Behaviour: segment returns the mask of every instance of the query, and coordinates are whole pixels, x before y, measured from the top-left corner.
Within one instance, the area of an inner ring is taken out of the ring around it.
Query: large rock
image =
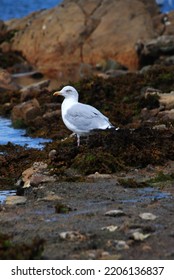
[[[151,16],[142,0],[126,0],[122,1],[98,0],[95,1],[91,0],[65,0],[61,5],[51,9],[32,14],[20,20],[14,20],[7,22],[9,31],[13,29],[18,30],[15,34],[12,44],[12,50],[21,51],[28,61],[35,66],[42,72],[51,77],[57,77],[59,84],[66,80],[77,79],[83,75],[83,71],[90,65],[94,66],[102,63],[109,58],[117,61],[125,65],[132,70],[137,69],[138,65],[138,58],[135,49],[135,43],[140,39],[147,41],[154,37],[153,25]]]
[[[1,68],[0,69],[0,92],[11,91],[15,91],[19,89],[20,87],[16,84],[15,83],[12,78],[11,74],[7,71]]]
[[[145,93],[145,98],[146,98],[150,95],[157,95],[159,98],[159,103],[163,108],[164,106],[165,110],[169,110],[174,109],[174,91],[172,91],[169,93],[162,93],[154,91],[155,92],[151,91],[153,92],[149,92]]]
[[[10,206],[25,204],[27,200],[25,197],[19,196],[8,196],[6,199],[5,204],[8,205],[12,205]]]
[[[174,56],[173,58],[174,50],[174,11],[173,11],[168,14],[159,14],[153,17],[153,24],[156,35],[153,39],[142,41],[144,40],[139,40],[136,45],[138,51],[140,67],[145,65],[157,63],[159,64],[160,63],[164,65],[173,65],[174,63]]]
[[[36,98],[32,98],[34,99],[24,102],[23,102],[13,107],[11,117],[13,122],[21,121],[25,123],[26,124],[33,120],[37,117],[41,115],[41,112],[39,103]]]
[[[49,173],[48,167],[46,163],[42,162],[34,162],[32,166],[24,171],[23,171],[22,175],[22,179],[23,183],[24,183],[23,188],[27,188],[33,186],[37,186],[41,183],[50,182],[54,182],[55,180],[54,176],[50,176]]]
[[[27,86],[25,86],[20,90],[21,98],[20,97],[21,102],[27,101],[27,100],[31,99],[37,95],[37,93],[38,93],[42,92],[40,91],[48,87],[50,82],[49,80],[43,80],[45,81],[41,81]]]
[[[152,128],[160,130],[164,130],[166,129],[166,125],[162,124],[167,122],[169,125],[171,121],[172,124],[174,120],[174,92],[172,91],[169,93],[162,93],[155,91],[150,92],[147,91],[144,96],[146,98],[148,98],[150,94],[151,95],[154,96],[152,95],[158,96],[159,100],[159,104],[160,106],[151,110],[150,110],[147,108],[143,108],[141,112],[141,119],[144,121],[152,122],[156,123],[160,123],[160,125],[156,125]]]
[[[142,51],[142,55],[152,57],[157,58],[161,55],[169,55],[172,53],[174,53],[174,35],[164,35],[160,36],[147,42],[144,46],[144,47]]]

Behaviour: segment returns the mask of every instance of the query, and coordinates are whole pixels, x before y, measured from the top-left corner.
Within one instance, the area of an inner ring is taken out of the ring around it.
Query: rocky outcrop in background
[[[155,32],[151,13],[158,10],[153,0],[147,6],[146,1],[136,0],[115,1],[105,0],[88,1],[84,0],[76,0],[72,1],[66,0],[61,5],[54,8],[34,13],[22,19],[17,19],[7,22],[8,27],[8,31],[15,30],[15,34],[10,44],[10,49],[14,51],[20,51],[26,59],[40,71],[59,80],[63,81],[69,79],[77,79],[91,73],[91,67],[101,66],[109,59],[115,60],[126,66],[131,70],[136,70],[139,64],[135,44],[139,40],[147,41],[155,37]]]
[[[163,63],[167,65],[173,64],[174,44],[174,11],[166,15],[160,13],[155,1],[135,0],[116,1],[102,0],[93,1],[91,0],[64,0],[62,4],[54,8],[33,13],[21,19],[14,19],[4,23],[1,20],[0,27],[0,51],[1,62],[13,72],[29,71],[33,68],[51,78],[56,78],[58,85],[71,80],[74,81],[89,76],[99,71],[106,72],[110,76],[120,75],[124,73],[112,72],[116,69],[126,70],[127,69],[131,71],[140,69],[148,65]],[[16,60],[16,64],[15,68],[11,69],[10,59]],[[23,62],[23,68],[19,67],[21,62]],[[8,62],[4,57],[4,53],[8,58]],[[21,54],[21,58],[15,56]]]
[[[66,0],[54,8],[33,13],[26,17],[5,22],[0,21],[0,49],[1,67],[6,68],[0,70],[0,91],[14,92],[2,99],[1,113],[10,114],[14,123],[21,122],[28,126],[33,121],[35,127],[38,122],[38,127],[46,126],[49,121],[53,122],[54,118],[60,117],[60,106],[56,106],[53,99],[50,95],[48,88],[50,81],[47,79],[38,83],[38,81],[31,85],[24,87],[15,78],[17,73],[25,72],[33,70],[40,71],[42,77],[42,73],[49,77],[56,79],[56,87],[63,83],[71,81],[75,82],[81,78],[86,78],[94,74],[103,78],[111,77],[116,78],[128,73],[121,85],[120,90],[116,85],[117,98],[116,103],[118,103],[118,95],[128,96],[132,93],[129,88],[124,88],[123,84],[132,79],[128,75],[139,73],[144,75],[150,68],[154,74],[151,83],[145,76],[139,89],[140,93],[143,87],[151,86],[168,93],[172,92],[172,75],[169,70],[159,69],[155,70],[155,65],[166,66],[172,66],[174,62],[174,12],[164,15],[160,13],[154,0],[149,1],[141,0],[128,1],[90,0]],[[127,117],[126,109],[124,108],[125,116],[122,120],[122,112],[119,108],[119,114],[115,113],[111,116],[114,122],[126,125],[129,121],[130,112]],[[147,120],[151,114],[152,107],[142,111],[142,119]],[[170,87],[159,88],[164,80]],[[158,112],[167,111],[160,106]],[[112,111],[110,106],[110,113],[116,111],[116,106]],[[88,92],[89,87],[83,90]],[[169,118],[173,116],[170,111]],[[129,101],[129,111],[131,106]],[[118,80],[114,83],[119,84]],[[100,106],[103,106],[101,101]]]

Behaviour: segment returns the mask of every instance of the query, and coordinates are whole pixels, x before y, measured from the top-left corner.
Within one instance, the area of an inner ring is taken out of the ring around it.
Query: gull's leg
[[[75,136],[77,134],[73,133],[71,134],[69,135],[71,136],[66,137],[63,139],[61,139],[62,142],[66,141],[66,140]]]
[[[77,145],[79,148],[80,144],[80,135],[77,134]]]
[[[87,135],[86,139],[86,143],[89,144],[89,135]]]
[[[73,133],[71,134],[70,134],[69,138],[71,138],[75,136],[77,134]]]

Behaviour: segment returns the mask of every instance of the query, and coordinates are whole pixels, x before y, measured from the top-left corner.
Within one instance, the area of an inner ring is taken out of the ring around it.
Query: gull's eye
[[[66,91],[67,93],[72,91],[70,90],[72,89],[67,89]]]

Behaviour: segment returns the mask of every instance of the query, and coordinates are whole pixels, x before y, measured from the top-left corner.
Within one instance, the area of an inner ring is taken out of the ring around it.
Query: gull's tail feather
[[[115,130],[119,130],[120,128],[113,125],[111,125],[113,124],[109,122],[109,124],[107,128],[108,129]]]

